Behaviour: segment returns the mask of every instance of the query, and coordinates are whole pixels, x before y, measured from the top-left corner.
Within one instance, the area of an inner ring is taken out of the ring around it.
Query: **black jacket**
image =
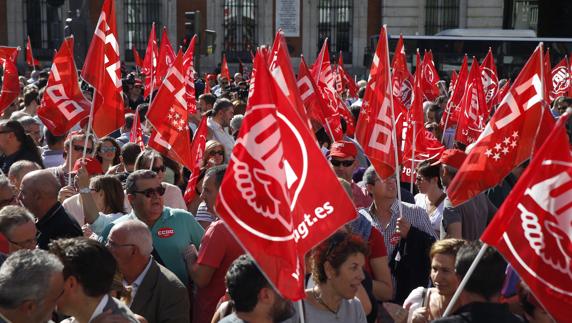
[[[46,250],[48,249],[48,245],[50,241],[60,238],[67,238],[81,236],[83,235],[82,229],[74,218],[67,214],[61,203],[56,202],[52,208],[36,223],[37,230],[39,231],[38,242],[39,248]]]

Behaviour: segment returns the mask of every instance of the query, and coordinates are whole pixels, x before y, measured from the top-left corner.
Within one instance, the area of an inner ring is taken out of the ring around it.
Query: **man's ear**
[[[25,313],[25,315],[29,317],[33,317],[33,313],[35,313],[37,309],[38,305],[36,301],[30,300],[25,300],[23,303],[18,306],[19,310],[19,312],[24,313]]]
[[[274,291],[269,287],[264,287],[259,291],[258,295],[258,299],[259,303],[266,304],[273,304],[275,295]]]

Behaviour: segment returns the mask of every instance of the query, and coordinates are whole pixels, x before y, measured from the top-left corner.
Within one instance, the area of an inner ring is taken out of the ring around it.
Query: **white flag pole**
[[[412,146],[411,165],[411,178],[410,176],[411,183],[410,188],[410,192],[413,193],[414,179],[414,160],[416,144],[416,122],[414,119],[412,122],[413,132],[413,136],[412,140],[413,140]]]

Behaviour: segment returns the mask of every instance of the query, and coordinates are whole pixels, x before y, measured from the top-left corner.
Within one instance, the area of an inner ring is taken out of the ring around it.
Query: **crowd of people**
[[[552,322],[524,284],[507,280],[510,267],[493,248],[488,248],[454,306],[453,315],[443,318],[444,311],[480,248],[477,241],[527,164],[518,168],[498,186],[456,207],[447,199],[447,189],[467,155],[451,136],[451,130],[438,127],[448,93],[424,105],[425,127],[448,146],[439,159],[419,163],[412,189],[404,187],[395,176],[380,178],[354,138],[346,135],[342,141],[332,141],[321,129],[316,135],[325,157],[356,206],[356,218],[306,254],[306,298],[295,303],[281,297],[219,217],[214,206],[239,131],[248,98],[248,78],[237,72],[231,80],[219,74],[196,80],[197,110],[188,116],[190,132],[195,132],[203,117],[207,118],[208,136],[194,197],[189,202],[182,198],[191,172],[166,156],[129,140],[136,115],[142,123],[144,143],[151,135],[144,117],[149,105],[143,94],[141,75],[134,71],[123,78],[126,124],[108,137],[98,138],[86,134],[83,122],[63,136],[54,136],[36,115],[47,82],[48,70],[35,71],[29,79],[21,77],[21,96],[1,115],[0,126],[0,258],[0,322],[194,322],[299,322],[302,315],[306,322],[523,322]],[[358,117],[366,83],[360,80],[358,98],[343,97],[354,117]],[[553,102],[553,114],[558,117],[572,102],[571,98],[559,98]]]

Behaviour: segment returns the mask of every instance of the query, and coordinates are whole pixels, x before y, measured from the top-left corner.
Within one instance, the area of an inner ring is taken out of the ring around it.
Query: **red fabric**
[[[509,78],[503,87],[499,89],[499,93],[497,97],[497,100],[499,104],[500,104],[510,89],[511,87],[511,81]]]
[[[205,150],[206,140],[208,129],[207,122],[207,118],[203,117],[200,124],[195,133],[193,139],[191,147],[191,156],[192,168],[190,168],[191,176],[188,181],[186,189],[184,193],[184,199],[187,204],[191,202],[194,198],[196,194],[196,190],[195,190],[200,172],[200,168]]]
[[[486,101],[487,105],[487,111],[490,113],[492,106],[496,104],[497,102],[496,98],[499,90],[498,83],[498,75],[490,47],[487,55],[483,61],[481,67],[482,83]]]
[[[294,107],[301,119],[308,125],[308,129],[311,129],[311,124],[299,92],[294,72],[292,67],[289,53],[283,32],[279,30],[276,35],[272,49],[268,58],[269,69],[272,75],[279,85],[279,87],[288,100],[290,105]]]
[[[394,102],[397,100],[405,107],[410,107],[412,102],[413,94],[413,89],[414,79],[407,67],[407,63],[405,53],[403,39],[401,34],[396,46],[392,64],[393,73],[392,76],[392,91]]]
[[[195,72],[193,60],[194,58],[194,53],[197,37],[198,36],[194,35],[183,57],[183,63],[185,82],[185,98],[187,105],[187,110],[189,114],[194,114],[196,111],[196,99],[194,79],[194,74]]]
[[[362,103],[362,108],[359,117],[355,137],[362,147],[375,169],[378,175],[382,178],[387,178],[393,174],[396,166],[395,147],[392,137],[392,133],[394,125],[394,117],[391,111],[393,107],[390,101],[392,97],[388,52],[387,37],[386,27],[384,25],[380,32],[378,45],[373,60],[370,71],[370,75]]]
[[[304,299],[304,256],[309,250],[332,234],[341,226],[354,218],[356,214],[354,206],[338,181],[304,122],[295,111],[270,74],[263,55],[259,52],[255,59],[251,92],[242,126],[217,198],[215,209],[247,251],[251,254],[270,281],[284,297],[294,300]],[[322,187],[328,187],[331,194],[320,194]],[[309,167],[322,170],[318,172],[311,172]]]
[[[139,53],[137,49],[133,46],[132,49],[132,51],[134,58],[135,65],[140,68],[144,67]]]
[[[17,59],[18,51],[19,51],[19,47],[14,47],[0,46],[0,62],[1,62],[7,58],[9,58],[14,61]]]
[[[9,242],[3,234],[0,234],[0,253],[8,254],[9,250]]]
[[[489,113],[486,99],[483,87],[481,69],[476,58],[473,58],[473,60],[464,98],[461,102],[459,118],[457,129],[455,135],[455,141],[468,145],[474,142],[482,132],[489,118]]]
[[[17,67],[15,61],[16,57],[14,55],[12,60],[8,56],[4,59],[0,60],[0,63],[3,63],[3,67],[2,88],[0,94],[0,114],[13,103],[18,97],[20,90],[19,82],[18,73]]]
[[[449,93],[451,93],[456,83],[458,76],[457,72],[454,70],[453,69],[451,76],[450,84],[449,85]]]
[[[183,62],[181,50],[176,58],[164,79],[156,97],[151,104],[147,115],[147,119],[153,126],[162,139],[168,144],[168,156],[177,161],[189,169],[193,168],[191,156],[190,131],[188,125],[188,120],[187,105],[184,98],[185,92],[185,82],[183,74]]]
[[[33,57],[32,47],[31,46],[30,38],[28,35],[27,39],[26,50],[26,63],[30,66],[34,67],[39,65],[40,64],[38,60]]]
[[[451,183],[447,190],[448,196],[452,203],[456,206],[475,196],[486,189],[498,184],[509,174],[512,169],[530,157],[531,151],[542,144],[555,123],[549,110],[544,107],[541,67],[542,61],[541,47],[539,46],[535,51],[521,71],[507,95],[473,146],[468,149],[468,156]]]
[[[130,133],[129,142],[135,143],[139,145],[142,151],[145,149],[145,145],[143,141],[143,137],[141,124],[139,114],[139,109],[136,109],[134,116],[133,124]]]
[[[86,57],[81,76],[88,83],[94,87],[93,112],[92,127],[95,134],[100,138],[109,134],[119,128],[125,123],[124,116],[124,103],[122,93],[122,88],[120,64],[120,49],[117,40],[116,16],[114,0],[105,0],[103,4],[102,10]]]
[[[155,78],[155,88],[158,88],[161,84],[169,69],[175,59],[175,54],[173,50],[172,46],[169,40],[166,27],[163,27],[159,49],[159,53]]]
[[[423,60],[420,67],[421,71],[422,82],[423,92],[425,96],[428,100],[433,101],[439,96],[440,92],[437,84],[440,79],[436,68],[434,64],[433,59],[432,51],[431,50],[424,55]]]
[[[358,87],[355,81],[347,71],[345,70],[343,60],[342,52],[340,51],[338,66],[338,72],[340,73],[343,86],[344,90],[347,87],[349,94],[350,97],[357,97],[359,88]]]
[[[151,30],[149,35],[148,42],[142,67],[142,73],[146,76],[145,79],[144,97],[148,97],[155,89],[156,91],[155,84],[157,82],[151,82],[156,78],[156,74],[158,55],[158,47],[156,38],[155,23],[153,22]]]
[[[300,61],[298,74],[297,85],[301,98],[310,118],[313,120],[318,122],[325,126],[325,117],[328,113],[327,107],[326,103],[322,102],[322,98],[315,82],[308,69],[303,56],[302,56]],[[339,137],[343,137],[342,133]]]
[[[531,162],[483,234],[481,240],[496,248],[510,263],[531,290],[536,298],[557,322],[569,321],[572,304],[572,281],[571,277],[572,243],[570,233],[572,214],[572,153],[566,132],[565,124],[569,116],[562,116],[543,144],[535,154]]]
[[[211,88],[210,83],[208,79],[206,79],[205,82],[205,88],[204,92],[205,94],[207,93],[211,93]]]
[[[193,318],[192,322],[210,322],[219,300],[225,293],[226,288],[225,283],[225,275],[232,262],[245,252],[225,226],[223,222],[219,220],[210,224],[201,241],[197,263],[215,269],[215,270],[208,285],[202,288],[197,288],[196,296],[194,297],[193,314]]]
[[[76,67],[74,62],[73,47],[74,42],[73,38],[66,38],[54,58],[45,91],[40,106],[37,111],[38,116],[50,131],[55,135],[62,135],[66,133],[81,120],[89,116],[91,104],[84,96],[79,86]]]
[[[161,135],[162,134],[158,133],[156,129],[152,129],[151,134],[148,141],[148,146],[163,155],[168,156],[170,151],[171,151],[172,147]]]
[[[447,105],[440,122],[441,127],[451,128],[457,124],[460,111],[460,105],[465,92],[468,81],[468,62],[466,54],[460,69],[460,70],[453,88],[452,93],[447,103]]]
[[[376,228],[372,226],[369,238],[367,242],[368,244],[368,248],[370,251],[369,256],[368,254],[364,268],[365,272],[366,270],[373,278],[373,271],[371,265],[371,260],[373,259],[387,256],[387,251],[383,236]]]
[[[568,67],[567,59],[563,58],[554,68],[551,72],[551,78],[546,83],[551,83],[550,102],[554,101],[558,97],[567,95],[571,88],[571,80],[570,71]]]
[[[230,79],[230,74],[227,61],[226,56],[227,55],[223,54],[221,66],[221,76],[226,77],[229,82],[230,82],[231,78]]]

